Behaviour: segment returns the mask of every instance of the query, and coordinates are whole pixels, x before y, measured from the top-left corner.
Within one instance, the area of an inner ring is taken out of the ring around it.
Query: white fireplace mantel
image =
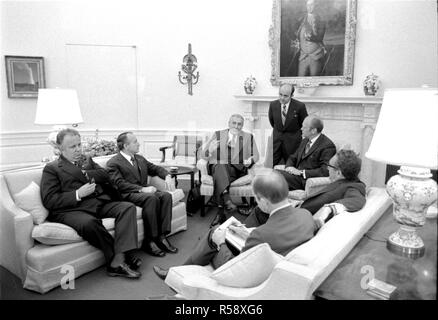
[[[361,179],[369,186],[384,186],[385,170],[385,166],[364,157],[372,139],[382,103],[382,97],[368,96],[346,97],[331,97],[295,95],[293,98],[305,103],[308,113],[320,117],[324,122],[324,133],[333,140],[338,147],[346,145],[350,145],[352,149],[359,153],[362,159],[362,166]],[[269,122],[268,115],[269,103],[279,98],[277,95],[234,95],[235,99],[243,102],[243,114],[249,131],[253,132],[262,152],[266,151],[266,138],[272,130]]]

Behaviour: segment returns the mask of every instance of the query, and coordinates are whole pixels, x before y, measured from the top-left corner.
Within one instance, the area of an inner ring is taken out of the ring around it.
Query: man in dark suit
[[[236,206],[231,200],[229,193],[230,184],[234,181],[248,173],[248,169],[259,159],[259,153],[253,135],[249,133],[242,131],[244,120],[240,114],[235,114],[230,117],[228,129],[216,131],[202,148],[200,156],[208,161],[208,172],[213,176],[214,192],[213,196],[221,207],[223,206],[229,211],[235,210]],[[225,219],[225,215],[221,209],[213,221],[212,225],[219,223]]]
[[[273,142],[273,165],[285,163],[290,155],[294,153],[300,144],[302,139],[302,134],[301,130],[304,119],[308,116],[305,104],[292,98],[294,91],[294,87],[289,84],[283,84],[279,90],[279,100],[272,101],[269,108],[268,115],[270,123],[273,128],[273,132],[272,136]]]
[[[152,255],[161,257],[165,255],[165,252],[175,253],[179,250],[172,245],[166,237],[171,232],[172,208],[172,197],[170,193],[157,190],[154,186],[148,186],[148,176],[158,176],[165,180],[169,190],[174,189],[173,181],[168,173],[164,168],[155,165],[148,161],[142,156],[137,154],[139,151],[139,143],[133,132],[124,132],[117,137],[117,144],[120,152],[107,162],[108,171],[113,184],[120,194],[123,200],[131,202],[142,208],[142,216],[144,227],[144,237],[142,249]]]
[[[260,208],[269,213],[269,217],[266,223],[252,230],[249,235],[241,252],[246,251],[262,243],[268,243],[273,251],[282,255],[286,255],[296,247],[312,238],[314,233],[314,222],[310,213],[306,210],[292,207],[287,198],[288,194],[287,184],[284,178],[277,172],[273,170],[266,170],[268,171],[255,177],[252,185],[254,194],[257,202]],[[183,265],[207,265],[212,262],[213,267],[217,268],[236,256],[232,252],[225,242],[226,229],[219,227],[209,231],[198,243],[193,252]],[[160,278],[165,279],[168,271],[157,266],[154,266],[154,271]],[[239,232],[240,225],[228,226],[237,232]]]
[[[329,175],[327,164],[336,152],[336,147],[328,137],[321,133],[323,129],[323,123],[321,119],[313,116],[309,116],[304,120],[302,129],[304,138],[296,152],[289,157],[286,163],[284,170],[280,171],[284,176],[289,186],[289,190],[305,189],[306,179],[314,177],[321,177]]]
[[[57,134],[56,142],[61,152],[59,159],[47,164],[43,171],[41,183],[41,195],[43,204],[50,212],[48,219],[53,222],[65,224],[73,228],[81,237],[92,245],[102,250],[107,264],[107,274],[111,276],[120,276],[132,278],[139,278],[142,274],[134,270],[138,268],[141,263],[140,259],[133,256],[131,251],[138,248],[136,209],[132,203],[113,201],[105,189],[109,187],[109,177],[105,170],[97,164],[90,157],[86,157],[82,154],[80,134],[74,129],[64,129]],[[114,239],[102,224],[102,218],[115,218],[115,234]]]
[[[328,165],[329,175],[331,183],[321,190],[308,196],[298,207],[306,209],[313,215],[317,229],[325,223],[335,215],[344,211],[353,212],[358,211],[363,208],[366,202],[366,187],[364,183],[359,180],[358,175],[361,169],[361,159],[351,150],[340,150],[330,161]],[[246,227],[255,227],[265,223],[269,216],[257,207],[245,221]]]

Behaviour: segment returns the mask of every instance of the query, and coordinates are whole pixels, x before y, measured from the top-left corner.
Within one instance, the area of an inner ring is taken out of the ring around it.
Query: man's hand
[[[288,167],[284,169],[286,170],[285,171],[291,174],[296,175],[301,175],[301,170],[299,170],[294,167]]]
[[[176,189],[174,181],[169,174],[165,178],[166,189],[169,191],[174,191]]]
[[[94,193],[96,185],[95,183],[87,183],[83,185],[77,190],[77,192],[80,199],[81,197],[81,199],[93,193]]]
[[[329,215],[332,211],[330,207],[326,206],[324,206],[318,210],[313,216],[314,221],[316,222],[319,227],[320,227],[325,224],[325,221]]]
[[[249,158],[248,159],[243,161],[243,164],[247,167],[249,167],[253,162],[251,157]]]
[[[225,243],[225,241],[226,229],[218,228],[213,232],[211,240],[219,247],[221,244]]]
[[[241,237],[246,239],[249,235],[250,232],[248,230],[243,224],[238,225],[234,224],[231,224],[228,228],[232,231],[236,233],[241,236]]]
[[[158,190],[153,186],[148,186],[150,187],[143,187],[141,190],[141,192],[146,193],[154,193]]]

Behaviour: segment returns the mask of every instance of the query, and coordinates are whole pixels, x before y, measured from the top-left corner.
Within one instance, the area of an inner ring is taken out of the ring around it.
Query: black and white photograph
[[[176,319],[288,319],[297,316],[295,301],[305,301],[303,312],[320,311],[323,318],[339,306],[327,301],[381,301],[379,305],[396,310],[389,300],[437,300],[438,131],[438,2],[434,0],[188,0],[146,1],[134,0],[38,1],[0,0],[0,51],[3,61],[0,79],[0,318],[23,311],[55,315],[52,305],[62,306],[59,315],[79,313],[82,318],[92,309],[105,319],[104,312],[122,312],[125,318]],[[424,306],[405,306],[417,312]]]

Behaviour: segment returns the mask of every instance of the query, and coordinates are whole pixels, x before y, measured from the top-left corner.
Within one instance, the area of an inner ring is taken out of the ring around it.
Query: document
[[[241,251],[245,244],[246,240],[251,232],[254,228],[247,228],[240,222],[234,217],[230,217],[230,218],[221,225],[220,225],[219,229],[226,229],[226,237],[225,235],[226,242],[238,250]]]

